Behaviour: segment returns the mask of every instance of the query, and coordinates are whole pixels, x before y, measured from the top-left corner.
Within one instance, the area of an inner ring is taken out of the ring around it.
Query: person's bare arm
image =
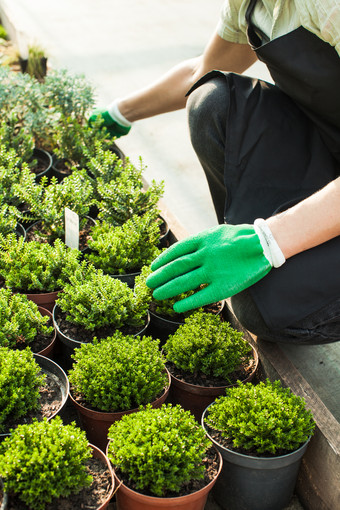
[[[337,178],[319,191],[293,207],[284,212],[269,218],[266,221],[270,228],[274,237],[286,258],[321,244],[339,235],[340,235],[340,178]]]
[[[226,41],[215,33],[209,42],[203,54],[199,57],[184,61],[170,70],[158,80],[143,88],[121,99],[118,105],[121,114],[131,122],[156,115],[184,108],[187,100],[185,94],[198,79],[208,72],[214,69],[242,73],[256,61],[256,54],[248,44],[237,44]]]

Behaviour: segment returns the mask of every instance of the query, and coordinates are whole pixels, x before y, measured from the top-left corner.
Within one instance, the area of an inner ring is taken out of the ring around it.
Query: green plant
[[[249,383],[243,384],[239,383],[237,387],[227,388],[226,395],[218,398],[209,408],[209,413],[204,422],[209,426],[219,431],[223,437],[231,441],[233,447],[261,454],[275,454],[296,449],[304,443],[313,432],[315,425],[311,412],[306,408],[304,399],[292,393],[290,389],[282,387],[280,381],[271,382],[267,379],[256,385]]]
[[[46,73],[46,64],[47,58],[44,49],[38,45],[28,45],[28,55],[26,72],[33,77],[39,80],[41,80],[45,77]]]
[[[164,368],[164,360],[159,348],[159,342],[149,337],[138,338],[131,335],[124,335],[117,330],[113,336],[100,340],[94,339],[93,343],[82,344],[80,348],[76,349],[73,358],[75,362],[68,374],[70,382],[75,392],[81,394],[85,401],[101,411],[112,412],[129,410],[153,401],[164,389],[167,383],[167,378]]]
[[[63,238],[65,234],[64,219],[64,213],[66,207],[78,214],[80,218],[80,229],[86,224],[87,220],[85,217],[89,212],[93,190],[87,179],[85,170],[77,170],[69,176],[59,183],[55,177],[51,177],[50,182],[47,177],[43,176],[38,184],[24,182],[14,187],[19,198],[26,203],[29,210],[29,216],[31,220],[41,222],[41,229],[38,233],[42,240],[47,238],[50,243],[57,238]]]
[[[6,204],[2,204],[4,205],[0,205],[0,235],[6,235],[10,233],[15,231],[17,225],[18,219],[20,215],[18,210],[14,206],[9,206]]]
[[[46,376],[40,374],[40,368],[34,358],[30,348],[21,351],[15,350],[0,346],[0,432],[5,431],[5,424],[8,419],[14,420],[26,415],[31,410],[36,409],[39,405],[39,387],[43,385]]]
[[[28,132],[22,127],[18,127],[19,123],[18,117],[13,113],[6,116],[6,118],[0,121],[0,146],[5,146],[7,150],[14,149],[15,155],[23,161],[27,163],[31,160],[35,144],[33,134]]]
[[[89,331],[93,331],[97,328],[108,325],[114,329],[119,329],[126,325],[135,326],[140,326],[144,324],[147,312],[148,302],[141,299],[139,295],[134,295],[133,290],[129,288],[127,284],[109,276],[104,274],[102,270],[96,270],[92,264],[88,264],[84,261],[70,278],[70,282],[65,285],[64,290],[57,302],[63,312],[66,313],[66,319],[70,322],[74,324],[80,325]]]
[[[16,189],[20,182],[22,187],[26,181],[26,176],[30,181],[30,172],[27,165],[22,163],[21,159],[16,153],[15,149],[10,149],[4,144],[0,146],[0,198],[1,204],[6,204],[18,207],[22,204],[23,200],[19,198]],[[32,178],[34,183],[34,177],[32,174]]]
[[[0,345],[5,347],[18,348],[31,344],[34,340],[37,334],[51,335],[53,331],[53,327],[48,327],[46,324],[50,317],[41,315],[36,304],[28,299],[26,295],[22,294],[12,294],[11,289],[1,288],[0,291]]]
[[[230,382],[230,374],[249,358],[251,351],[251,347],[248,342],[244,339],[243,334],[231,327],[229,323],[221,321],[220,317],[213,314],[201,311],[197,311],[185,319],[184,324],[179,327],[174,334],[170,336],[163,347],[167,360],[173,363],[178,368],[191,374],[195,375],[202,373],[209,376],[220,377]]]
[[[150,405],[136,413],[124,416],[109,428],[109,440],[108,455],[114,466],[120,470],[124,480],[129,480],[135,484],[137,490],[149,491],[153,496],[164,497],[174,494],[178,494],[183,485],[191,480],[203,478],[205,469],[203,462],[205,454],[211,443],[207,439],[202,428],[198,426],[190,412],[185,411],[179,406],[174,406],[167,404],[158,409],[152,409]]]
[[[109,181],[101,176],[97,180],[96,188],[97,204],[99,211],[98,217],[103,220],[113,225],[122,225],[129,219],[136,215],[142,216],[146,213],[153,215],[155,219],[159,216],[158,202],[163,195],[164,189],[164,185],[163,181],[158,184],[153,180],[148,188],[144,190],[144,185],[142,175],[145,169],[140,158],[140,168],[138,169],[133,165],[127,159],[117,177]]]
[[[91,251],[85,255],[85,258],[91,262],[94,266],[101,269],[109,274],[123,274],[136,272],[140,270],[142,266],[149,264],[162,252],[157,247],[160,235],[158,222],[154,220],[153,216],[146,214],[143,216],[134,216],[125,222],[122,226],[114,227],[105,222],[96,224],[92,229],[88,245]]]
[[[0,38],[5,40],[9,37],[8,36],[6,29],[2,26],[4,25],[0,25]]]
[[[0,444],[0,474],[4,480],[5,490],[18,496],[21,501],[30,508],[37,510],[44,510],[47,504],[61,496],[66,497],[73,493],[77,493],[84,487],[91,485],[92,481],[86,466],[86,462],[91,456],[91,451],[85,433],[74,424],[64,425],[58,416],[50,421],[35,422],[30,425],[20,425]]]
[[[56,239],[53,245],[36,241],[25,242],[23,237],[18,239],[15,235],[9,235],[6,237],[0,235],[0,274],[4,280],[7,287],[14,291],[27,292],[51,292],[62,289],[79,265],[80,252],[67,247],[60,239]]]

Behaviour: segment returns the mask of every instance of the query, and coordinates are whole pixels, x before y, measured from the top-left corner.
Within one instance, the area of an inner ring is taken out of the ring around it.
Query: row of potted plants
[[[165,507],[190,510],[203,510],[209,491],[214,487],[221,508],[276,510],[282,509],[291,496],[299,460],[313,429],[313,421],[303,402],[279,384],[254,380],[258,361],[256,350],[222,318],[223,303],[219,303],[211,310],[199,310],[184,317],[172,317],[172,300],[153,304],[151,292],[145,285],[150,263],[162,248],[158,201],[163,192],[163,184],[152,183],[146,190],[143,180],[143,163],[138,170],[107,136],[99,121],[89,129],[86,116],[93,105],[93,91],[82,77],[72,77],[65,71],[54,71],[41,81],[0,68],[0,103],[4,113],[0,126],[0,169],[2,197],[0,205],[0,269],[1,287],[0,341],[2,353],[2,405],[0,409],[4,438],[0,446],[0,473],[10,500],[8,508],[47,509],[63,508],[67,497],[83,491],[88,499],[89,473],[95,469],[88,459],[101,456],[105,467],[104,497],[87,508],[107,508],[115,487],[118,510],[133,510]],[[277,482],[276,491],[264,501],[262,485],[257,480],[250,492],[244,483],[252,476],[231,475],[231,461],[224,452],[236,450],[236,454],[267,464],[271,458],[283,457],[285,483]],[[65,208],[79,215],[81,242],[76,250],[65,245]],[[52,390],[45,381],[56,379],[58,373],[63,381],[59,386],[60,404],[44,416],[40,413],[43,399],[51,401]],[[64,410],[67,395],[79,414],[79,422],[87,436],[74,424],[64,424],[57,414]],[[56,333],[60,342],[55,351],[43,351],[33,343]],[[160,322],[147,334],[151,314],[158,319],[165,314],[171,329],[160,335]],[[49,168],[42,170],[37,150],[49,155]],[[291,450],[297,450],[293,475],[287,475]],[[87,507],[83,500],[75,499],[70,505]],[[23,223],[22,232],[12,233],[18,221]],[[62,366],[45,356],[64,361]],[[19,317],[19,306],[23,307],[24,316]]]

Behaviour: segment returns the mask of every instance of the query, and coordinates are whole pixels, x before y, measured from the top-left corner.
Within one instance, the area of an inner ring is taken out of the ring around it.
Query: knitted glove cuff
[[[108,107],[107,110],[110,115],[114,121],[115,120],[119,125],[130,128],[133,124],[125,118],[121,113],[118,107],[118,103],[120,100],[120,98],[116,98]]]
[[[268,225],[264,219],[259,218],[254,221],[254,227],[255,231],[258,236],[266,258],[273,267],[277,268],[284,264],[286,260]]]

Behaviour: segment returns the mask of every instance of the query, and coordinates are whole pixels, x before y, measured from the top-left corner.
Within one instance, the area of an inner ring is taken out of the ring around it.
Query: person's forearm
[[[281,249],[286,259],[301,252],[323,243],[339,235],[340,235],[340,178],[337,178],[319,191],[293,207],[284,212],[269,218],[266,220],[274,237]]]
[[[143,88],[127,96],[121,98],[118,104],[119,110],[124,117],[131,122],[164,113],[184,108],[187,100],[186,93],[199,78],[213,69],[243,73],[256,59],[256,55],[248,45],[230,43],[222,39],[215,33],[209,43],[203,55],[185,61],[171,69],[158,80]]]

